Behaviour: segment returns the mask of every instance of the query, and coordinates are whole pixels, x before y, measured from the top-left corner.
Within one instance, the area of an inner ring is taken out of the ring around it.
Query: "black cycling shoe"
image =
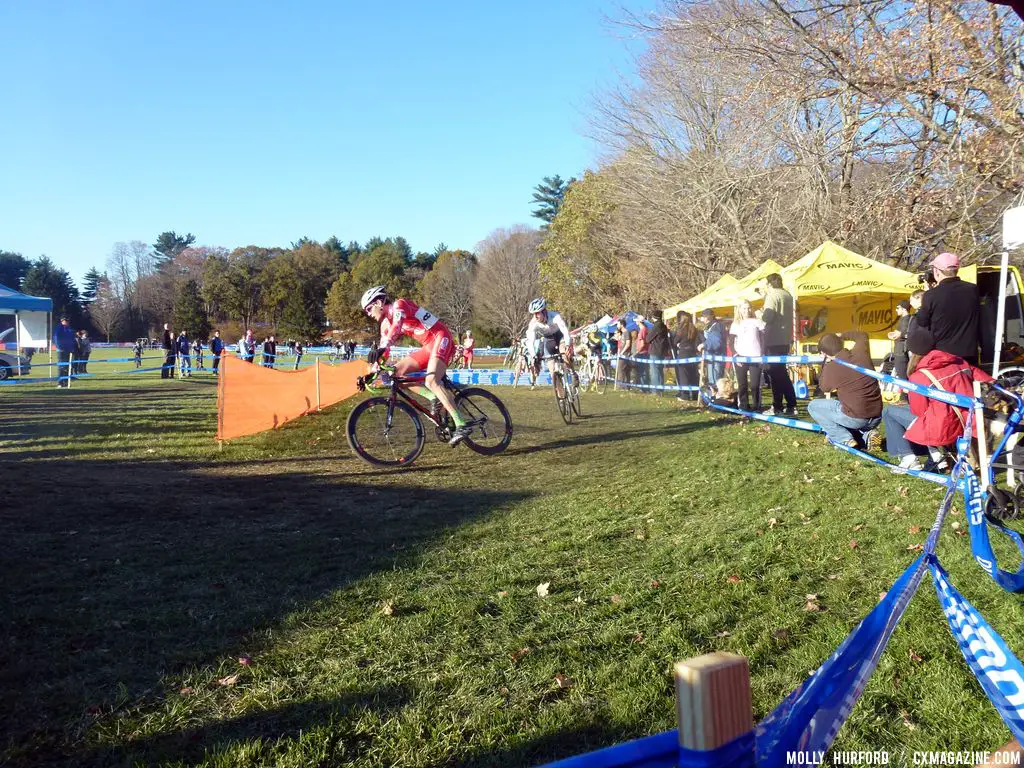
[[[468,425],[464,425],[456,428],[452,433],[452,437],[449,441],[449,445],[453,447],[457,446],[461,442],[472,433],[472,427]]]

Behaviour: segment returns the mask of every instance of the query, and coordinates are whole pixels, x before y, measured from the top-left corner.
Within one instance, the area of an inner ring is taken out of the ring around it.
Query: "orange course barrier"
[[[356,379],[367,372],[369,366],[363,361],[352,361],[333,365],[320,363],[298,371],[281,371],[246,362],[232,355],[224,355],[221,359],[218,387],[218,440],[227,440],[276,428],[303,415],[348,398],[357,392]]]

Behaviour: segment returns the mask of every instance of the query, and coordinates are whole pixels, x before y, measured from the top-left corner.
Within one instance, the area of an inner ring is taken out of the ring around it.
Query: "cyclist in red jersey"
[[[441,383],[454,354],[455,347],[450,330],[432,313],[407,299],[390,299],[384,286],[377,286],[367,290],[362,296],[361,305],[365,313],[380,324],[381,336],[378,348],[371,353],[371,362],[376,370],[379,362],[387,358],[391,345],[402,336],[410,336],[422,345],[420,349],[397,362],[395,366],[396,375],[403,376],[415,371],[426,370],[424,382],[426,390],[419,393],[433,402],[436,398],[452,417],[456,427],[448,444],[455,446],[471,433],[472,429],[457,410],[449,392]]]

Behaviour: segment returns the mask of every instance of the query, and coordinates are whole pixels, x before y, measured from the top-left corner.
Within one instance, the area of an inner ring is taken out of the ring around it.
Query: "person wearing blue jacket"
[[[215,376],[219,374],[220,357],[224,347],[219,331],[215,331],[214,336],[210,343],[210,349],[213,360],[213,372]]]
[[[70,327],[68,317],[61,317],[60,324],[54,329],[53,338],[53,343],[58,353],[58,379],[57,386],[63,388],[70,387],[70,369],[71,361],[76,350],[76,332]]]
[[[700,314],[704,327],[704,343],[698,346],[698,350],[706,355],[726,355],[724,326],[711,309],[706,309]],[[712,386],[724,375],[724,363],[717,361],[706,361],[706,383]]]
[[[177,342],[177,349],[180,366],[180,376],[185,377],[190,377],[191,373],[191,352],[190,341],[187,335],[187,331],[182,330]]]

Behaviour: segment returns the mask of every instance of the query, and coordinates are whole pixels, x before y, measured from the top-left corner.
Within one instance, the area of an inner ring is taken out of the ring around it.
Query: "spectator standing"
[[[80,356],[80,364],[79,373],[84,374],[88,374],[87,367],[88,361],[91,355],[91,342],[88,336],[87,330],[83,330],[79,331],[78,353]]]
[[[824,392],[837,391],[837,398],[812,400],[808,406],[808,413],[823,429],[827,437],[836,442],[853,448],[868,441],[863,434],[876,428],[881,421],[882,405],[881,391],[877,380],[834,361],[844,360],[866,369],[873,369],[867,333],[850,331],[840,336],[833,333],[825,334],[819,341],[819,349],[825,358],[818,384]],[[843,341],[853,341],[854,347],[848,350],[844,347]]]
[[[219,375],[219,367],[221,355],[224,349],[224,345],[219,331],[215,331],[214,336],[210,344],[210,349],[212,357],[212,368],[214,376]]]
[[[927,447],[940,448],[948,446],[964,433],[967,415],[965,410],[912,392],[908,392],[909,406],[895,405],[886,406],[883,411],[887,452],[898,459],[900,467],[906,469],[923,469],[919,457],[925,455]],[[992,377],[958,357],[934,348],[934,341],[930,330],[915,328],[908,340],[909,349],[919,361],[909,375],[911,382],[973,397],[973,381],[992,382]]]
[[[473,365],[475,342],[470,329],[467,329],[463,345],[463,356],[465,367],[468,369],[472,369]]]
[[[58,353],[57,376],[57,387],[66,388],[70,386],[71,369],[73,357],[76,353],[77,341],[77,335],[70,325],[67,317],[61,317],[59,325],[55,327],[52,339]]]
[[[704,339],[703,343],[698,344],[697,351],[706,355],[724,355],[726,350],[725,345],[725,331],[722,323],[715,315],[713,309],[705,309],[701,314],[701,318],[704,328],[703,333]],[[705,364],[705,381],[710,386],[714,386],[724,373],[724,362],[707,360]]]
[[[958,276],[960,264],[958,255],[949,252],[940,254],[929,263],[936,285],[924,294],[920,310],[916,316],[916,324],[932,333],[936,349],[961,358],[973,366],[977,367],[980,323],[979,293],[976,285],[961,280]]]
[[[886,335],[893,341],[893,358],[894,374],[897,378],[906,379],[908,374],[909,355],[907,345],[907,341],[911,323],[913,319],[910,302],[906,300],[897,303],[896,312],[898,319],[895,329]]]
[[[649,357],[649,330],[647,326],[645,318],[641,315],[636,315],[635,320],[638,326],[634,348],[634,357],[638,360],[634,370],[639,384],[645,385],[650,383],[648,375],[649,371],[648,366],[644,361]]]
[[[256,352],[256,343],[251,329],[248,329],[238,343],[238,353],[241,359],[246,362],[253,363]]]
[[[179,358],[180,370],[181,377],[190,377],[191,373],[191,356],[190,341],[187,335],[187,330],[182,330],[177,341],[177,349]]]
[[[141,340],[137,340],[134,345],[133,351],[134,355],[135,367],[136,369],[141,368],[142,364],[143,345]]]
[[[169,379],[174,377],[176,358],[176,342],[169,325],[165,323],[164,326],[162,345],[165,355],[164,363],[161,370],[161,379]]]
[[[203,357],[203,347],[201,342],[199,339],[195,339],[192,343],[192,352],[195,359],[197,370],[204,370]]]
[[[295,361],[293,370],[298,370],[301,360],[305,351],[304,345],[300,342],[295,342],[294,347]]]
[[[691,358],[697,356],[698,332],[689,313],[680,310],[676,318],[676,326],[673,336],[676,358],[681,359]],[[676,364],[677,385],[699,387],[699,377],[698,364]],[[677,400],[698,400],[697,390],[680,391]]]
[[[649,380],[651,384],[661,387],[664,383],[663,370],[663,365],[660,361],[668,359],[671,355],[671,347],[669,330],[665,324],[660,312],[654,314],[655,320],[649,335]],[[662,393],[664,390],[654,389],[655,393]]]
[[[763,343],[765,354],[772,356],[784,356],[790,354],[793,335],[794,300],[791,294],[783,288],[782,276],[775,273],[765,277],[766,289],[761,319],[765,324],[764,339]],[[773,397],[773,405],[766,413],[781,413],[792,417],[796,412],[796,398],[794,386],[785,363],[771,363],[766,366]]]
[[[633,348],[632,337],[627,325],[624,319],[620,319],[617,323],[617,328],[615,336],[617,341],[618,353],[618,358],[616,374],[616,380],[621,382],[627,386],[631,383],[633,364],[631,360],[625,359],[631,357]]]
[[[743,301],[735,308],[734,319],[728,334],[734,337],[733,350],[736,356],[757,358],[763,356],[763,334],[765,330],[765,323],[756,317],[749,301]],[[753,409],[759,412],[761,408],[761,362],[745,363],[735,362],[734,366],[738,384],[738,401],[740,410],[750,411],[750,402],[749,393],[753,393]]]
[[[276,344],[274,335],[271,335],[266,338],[263,344],[263,352],[262,363],[264,367],[273,368],[275,364],[276,356]]]

